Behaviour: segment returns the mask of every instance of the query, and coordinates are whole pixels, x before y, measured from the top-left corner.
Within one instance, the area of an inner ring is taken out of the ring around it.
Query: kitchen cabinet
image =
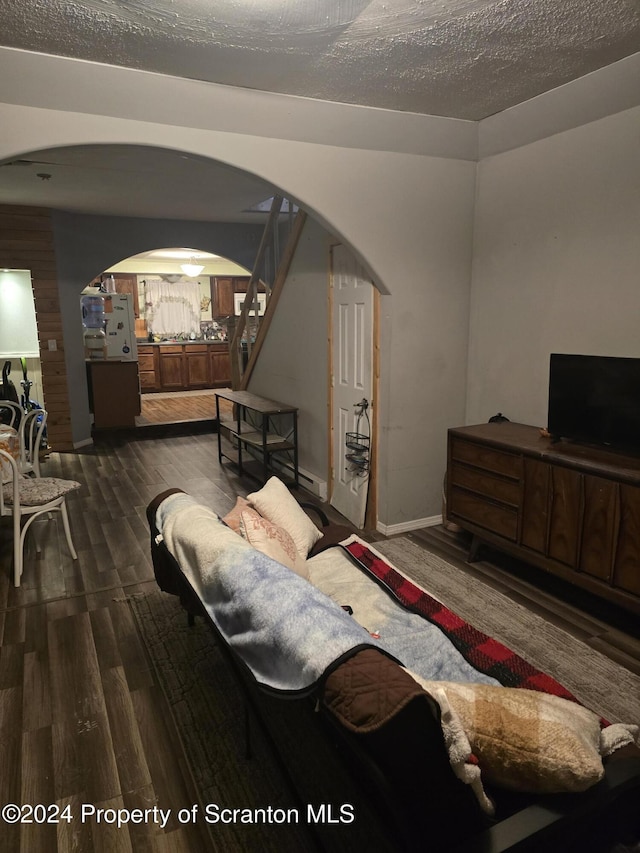
[[[166,345],[160,347],[159,367],[160,369],[160,383],[162,391],[188,390],[184,352],[184,346],[179,344],[174,345]]]
[[[234,282],[233,278],[214,277],[212,280],[212,313],[214,318],[219,317],[226,317],[234,314]]]
[[[115,288],[117,293],[128,294],[133,297],[133,306],[135,319],[139,319],[140,314],[139,307],[139,299],[138,292],[137,275],[124,273],[114,273],[113,276],[115,283]]]
[[[473,534],[472,560],[479,544],[485,542],[605,599],[640,614],[640,458],[569,442],[553,442],[535,427],[505,422],[450,429],[448,435],[447,518]]]
[[[224,342],[200,342],[196,343],[156,343],[140,344],[138,348],[140,383],[141,392],[157,392],[195,390],[229,386],[231,381],[231,371],[228,344]]]
[[[211,387],[210,372],[210,359],[207,344],[193,344],[185,346],[185,364],[186,384],[189,389],[202,389]]]
[[[138,360],[141,392],[157,392],[161,390],[159,363],[159,359],[160,351],[158,347],[152,346],[138,345]]]
[[[212,277],[211,281],[213,310],[213,317],[226,317],[234,315],[234,293],[246,293],[250,280],[250,276],[243,277],[236,276],[234,277]],[[258,284],[258,291],[264,291],[264,285]]]
[[[210,345],[209,350],[211,387],[227,387],[231,385],[231,364],[228,343]]]

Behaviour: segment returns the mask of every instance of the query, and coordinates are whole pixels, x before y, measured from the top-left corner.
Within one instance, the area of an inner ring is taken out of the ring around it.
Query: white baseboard
[[[327,482],[320,479],[314,474],[299,466],[298,469],[298,475],[301,486],[321,500],[326,502],[328,491]],[[291,477],[293,477],[293,467],[289,464],[278,459],[272,458],[271,463],[274,467],[286,472]]]
[[[422,528],[438,525],[442,523],[442,515],[435,516],[389,525],[382,524],[379,520],[376,526],[377,531],[386,536],[390,536],[399,534]]]
[[[89,438],[78,442],[74,442],[73,445],[74,449],[78,449],[82,447],[88,446],[93,444],[93,438]]]

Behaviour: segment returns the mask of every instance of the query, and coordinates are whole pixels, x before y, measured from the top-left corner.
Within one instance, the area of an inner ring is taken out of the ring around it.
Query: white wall
[[[282,293],[268,334],[251,379],[249,390],[254,393],[298,407],[299,445],[299,466],[326,483],[328,466],[328,286],[329,280],[328,259],[331,236],[315,221],[307,219]]]
[[[479,165],[474,252],[466,422],[481,423],[500,410],[513,421],[546,426],[549,353],[562,352],[640,357],[640,159],[637,152],[640,135],[640,108],[636,107],[482,161]]]

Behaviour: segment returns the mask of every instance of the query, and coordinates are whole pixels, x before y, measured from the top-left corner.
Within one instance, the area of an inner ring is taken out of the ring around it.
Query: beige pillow
[[[477,684],[441,682],[428,682],[418,678],[424,689],[442,687],[454,712],[459,716],[473,752],[478,759],[484,780],[514,790],[533,793],[582,792],[600,780],[604,772],[600,750],[600,722],[596,714],[572,701],[537,691]]]
[[[281,480],[274,476],[270,478],[262,489],[247,496],[250,505],[255,508],[260,515],[280,527],[284,528],[291,536],[300,555],[305,559],[313,546],[323,535],[306,514]]]
[[[240,521],[241,513],[246,510],[250,510],[249,502],[245,498],[238,496],[234,508],[228,513],[223,518],[224,523],[233,530],[238,533],[240,533]]]
[[[290,569],[305,579],[310,579],[306,561],[299,553],[292,538],[287,531],[250,510],[242,512],[240,516],[240,533],[253,547]]]

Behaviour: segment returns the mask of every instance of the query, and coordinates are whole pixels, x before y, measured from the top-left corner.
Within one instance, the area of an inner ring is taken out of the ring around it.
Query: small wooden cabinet
[[[94,429],[135,427],[135,416],[140,414],[140,397],[138,377],[138,366],[137,362],[103,361],[86,361],[90,411],[94,414]]]
[[[474,534],[474,543],[485,542],[635,612],[640,613],[640,458],[626,456],[606,450],[564,442],[554,443],[535,427],[505,422],[450,429],[448,439],[447,518]]]

